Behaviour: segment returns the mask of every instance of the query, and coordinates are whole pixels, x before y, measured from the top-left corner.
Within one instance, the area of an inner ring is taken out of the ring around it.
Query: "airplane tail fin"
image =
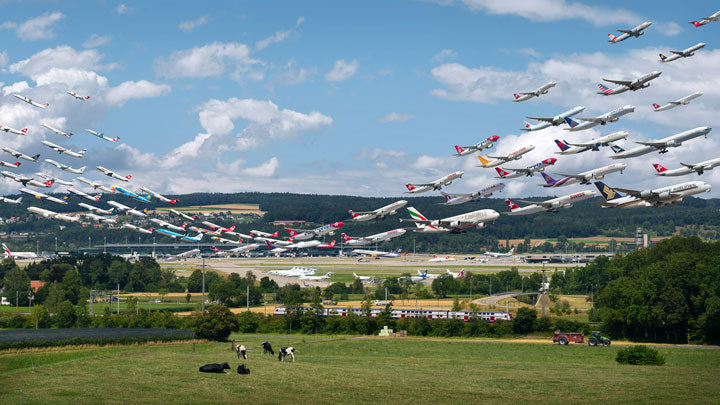
[[[510,173],[499,167],[496,167],[495,169],[498,174],[500,178],[504,178],[508,175],[510,174]]]
[[[267,250],[270,250],[274,249],[273,243],[268,240],[265,240],[267,248],[269,249]]]
[[[17,161],[13,164],[13,166],[18,167],[22,164],[21,163]]]
[[[422,220],[424,221],[427,220],[416,208],[412,207],[408,207],[407,209],[410,215],[413,219]],[[421,228],[425,225],[420,223],[416,223],[416,227]]]
[[[99,201],[102,195],[102,193],[98,194],[93,197],[96,201]]]
[[[334,238],[328,245],[328,246],[333,247],[335,246],[336,242],[336,241]]]
[[[341,236],[343,240],[343,241],[347,242],[353,239],[346,234],[347,233],[342,233]]]
[[[28,129],[27,128],[23,128],[23,129],[19,131],[22,132],[23,135],[26,135]]]
[[[616,191],[601,181],[594,182],[594,184],[598,190],[605,201],[609,201],[622,196]]]
[[[274,232],[275,233],[269,235],[269,237],[277,237],[279,232],[280,231],[278,231]]]
[[[527,122],[525,120],[523,124],[524,128],[521,128],[521,130],[526,131],[531,131],[532,126],[533,125]]]
[[[519,94],[515,93],[514,92],[514,97],[515,99],[519,99],[521,96]]]
[[[512,247],[509,252],[511,256],[512,255],[515,254],[515,249],[516,248]]]
[[[178,203],[180,201],[177,199],[173,199],[171,200],[167,203],[172,204],[174,205]]]
[[[578,126],[579,124],[579,123],[573,120],[569,117],[565,117],[565,119],[566,123],[571,127],[569,128],[574,128]]]
[[[554,141],[559,148],[561,152],[563,152],[569,149],[571,147],[564,142],[565,141],[556,140],[558,139],[554,140]]]
[[[621,147],[617,145],[612,145],[611,148],[612,151],[617,154],[618,153],[624,152],[625,150]]]
[[[611,34],[608,34],[609,40],[609,42],[613,42],[614,43],[616,41],[617,37]]]
[[[227,229],[228,231],[233,232],[236,226],[235,225],[231,226],[231,227]]]
[[[653,166],[659,174],[660,173],[667,171],[667,170],[665,167],[658,163],[654,163]]]
[[[219,249],[217,247],[213,246],[210,248],[212,249],[214,253],[218,253],[219,251]]]
[[[664,61],[668,58],[665,55],[661,54],[659,54],[659,56],[661,61]]]
[[[613,93],[614,91],[614,89],[608,87],[603,85],[604,84],[598,84],[598,86],[600,90],[598,93],[598,94],[609,95]]]
[[[461,147],[457,145],[454,146],[458,155],[462,154],[465,150]]]
[[[85,171],[86,167],[87,166],[84,166],[78,169],[78,170],[80,173],[81,174]]]
[[[7,244],[2,243],[2,248],[7,256],[12,256],[11,252],[10,251],[6,245]]]
[[[37,154],[33,156],[32,155],[31,160],[36,161],[37,161],[40,155],[41,154]]]
[[[132,175],[129,175],[125,176],[125,179],[130,180],[132,177]]]
[[[459,272],[457,277],[460,278],[464,278],[465,274],[464,269],[460,269],[462,270]]]
[[[295,231],[288,227],[286,227],[286,231],[287,230],[290,237],[294,237],[298,235],[298,232]]]
[[[517,204],[513,203],[510,199],[505,200],[505,201],[511,211],[511,212],[515,210],[520,208]]]
[[[353,210],[350,210],[348,211],[352,218],[355,218],[359,216],[359,215],[354,212]]]
[[[658,105],[660,104],[654,103],[652,105],[655,110],[659,109],[662,106]]]
[[[410,191],[413,191],[416,187],[411,184],[407,183],[409,184],[406,184],[406,188]]]
[[[483,166],[486,166],[492,162],[492,161],[480,155],[477,156],[477,157]]]
[[[452,197],[443,191],[440,191],[441,194],[445,200],[446,204]]]
[[[702,24],[700,22],[696,21],[692,21],[688,23],[695,25],[693,26],[697,27],[700,27]]]
[[[53,185],[54,183],[54,181],[52,180],[48,180],[47,182],[43,183],[45,186],[49,187]]]
[[[541,175],[545,181],[547,185],[553,185],[558,181],[549,175],[544,172],[540,172]]]

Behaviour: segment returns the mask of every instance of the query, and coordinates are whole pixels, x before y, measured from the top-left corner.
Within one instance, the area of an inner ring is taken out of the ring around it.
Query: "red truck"
[[[566,345],[570,342],[580,343],[584,343],[584,333],[574,333],[560,332],[559,330],[555,330],[553,337],[553,343],[557,343],[561,345]]]

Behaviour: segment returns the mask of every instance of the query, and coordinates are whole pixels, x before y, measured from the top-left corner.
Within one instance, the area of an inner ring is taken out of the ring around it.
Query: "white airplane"
[[[717,21],[720,16],[720,11],[717,12],[708,17],[704,17],[699,21],[695,20],[695,21],[688,22],[696,27],[699,27],[707,24],[711,22]]]
[[[115,201],[109,201],[107,202],[110,206],[111,205],[121,211],[125,212],[129,214],[143,217],[147,216],[145,212],[142,212],[124,205]]]
[[[326,274],[322,276],[308,275],[302,275],[298,278],[301,280],[314,281],[320,281],[325,279],[329,279],[332,274],[335,274],[332,272],[327,272]]]
[[[522,102],[534,97],[538,97],[543,94],[547,94],[550,89],[556,86],[557,82],[551,81],[541,86],[535,90],[530,92],[523,92],[514,94],[514,100],[512,101],[518,102]]]
[[[81,207],[86,208],[91,211],[100,214],[110,215],[114,211],[114,207],[109,210],[105,210],[82,202],[78,204]]]
[[[89,100],[90,98],[90,96],[82,96],[71,90],[66,91],[66,93],[70,95],[79,100]]]
[[[4,167],[15,168],[19,167],[22,164],[19,162],[11,163],[3,161],[0,160],[0,166]]]
[[[709,127],[698,127],[653,142],[634,142],[643,145],[629,150],[626,150],[616,145],[611,148],[617,153],[609,158],[614,159],[620,159],[636,157],[657,151],[661,154],[668,152],[667,148],[674,147],[679,147],[685,141],[701,136],[707,137],[707,134],[713,129]]]
[[[130,229],[141,233],[148,234],[152,234],[154,229],[153,228],[145,229],[135,225],[129,223],[125,223],[120,227]]]
[[[661,165],[656,163],[653,165],[657,172],[656,176],[680,176],[692,173],[696,173],[701,176],[705,171],[710,170],[720,165],[720,158],[717,158],[708,160],[694,164],[679,163],[684,167],[672,170],[667,169]]]
[[[303,241],[295,243],[292,243],[283,247],[284,248],[290,250],[290,249],[294,250],[301,249],[313,248],[322,245],[322,242],[317,240],[311,240],[307,241]],[[271,243],[273,242],[269,242],[267,243]]]
[[[660,62],[665,63],[673,61],[682,58],[693,56],[696,51],[706,46],[706,43],[701,42],[682,51],[671,51],[672,55],[668,57],[662,54],[659,54],[660,58]]]
[[[19,204],[22,202],[22,197],[19,197],[15,200],[12,199],[7,197],[0,196],[0,202],[6,203]]]
[[[243,242],[243,237],[239,240],[234,240],[223,238],[219,236],[211,236],[211,239],[219,242],[225,244],[230,244],[241,245]]]
[[[212,248],[214,254],[221,256],[228,256],[236,254],[243,254],[258,248],[262,245],[255,243],[251,244],[247,244],[228,250],[221,251],[214,246]]]
[[[493,135],[482,141],[474,145],[462,146],[454,145],[457,153],[453,156],[459,157],[468,155],[477,152],[481,151],[484,149],[488,149],[493,147],[495,143],[499,140],[499,136]]]
[[[38,158],[41,155],[37,154],[31,157],[20,152],[14,150],[8,147],[2,147],[2,150],[8,153],[16,158],[20,158],[29,161],[33,162],[37,162]]]
[[[4,252],[5,258],[10,257],[18,259],[28,259],[37,258],[37,254],[33,252],[11,252],[4,242],[3,244],[2,242],[2,248]]]
[[[58,162],[54,160],[50,159],[45,159],[45,162],[50,164],[64,171],[67,171],[71,173],[78,174],[82,174],[87,166],[83,166],[80,168],[76,169]]]
[[[86,149],[82,149],[81,151],[77,152],[65,148],[48,141],[43,140],[45,141],[41,141],[42,144],[56,151],[61,154],[65,154],[72,157],[81,158],[85,155]]]
[[[175,205],[180,200],[174,199],[170,199],[159,194],[145,187],[140,187],[140,190],[144,192],[145,193],[150,194],[154,197],[163,202]]]
[[[590,184],[590,180],[601,180],[607,175],[618,171],[621,173],[627,168],[627,164],[613,164],[576,174],[559,174],[564,177],[556,180],[543,172],[543,177],[547,183],[543,184],[538,184],[547,188],[552,188],[565,186],[573,184]]]
[[[86,193],[71,187],[68,187],[67,190],[72,193],[79,196],[87,199],[91,201],[99,202],[102,195],[103,194],[98,194],[94,196],[92,196]]]
[[[422,271],[421,273],[420,269],[417,269],[418,278],[419,277],[423,277],[421,278],[431,280],[439,278],[442,274],[436,274],[428,273],[428,271],[426,268],[423,273]]]
[[[14,98],[15,97],[27,103],[39,108],[43,108],[43,109],[49,106],[47,103],[43,104],[38,103],[27,97],[23,96],[19,94],[14,94]]]
[[[100,133],[96,131],[89,129],[85,129],[85,131],[95,136],[103,139],[110,142],[117,142],[119,139],[119,135],[114,138],[110,138],[104,135],[104,133]]]
[[[363,281],[370,281],[376,278],[377,277],[371,276],[358,276],[354,271],[353,274],[354,278]]]
[[[660,76],[663,73],[659,71],[654,71],[650,73],[633,80],[623,80],[601,79],[604,81],[616,84],[621,86],[613,89],[607,87],[602,84],[598,84],[600,91],[596,94],[599,94],[607,96],[619,94],[629,90],[636,91],[640,89],[650,87],[650,81]]]
[[[592,139],[591,141],[582,143],[571,143],[566,141],[554,140],[556,144],[560,149],[560,152],[554,152],[557,154],[563,155],[576,154],[590,150],[595,151],[599,151],[599,148],[603,146],[610,146],[610,143],[623,139],[627,139],[629,134],[628,131],[618,131],[596,139]]]
[[[418,271],[418,275],[416,276],[411,276],[409,280],[415,283],[424,281],[429,279],[427,272],[427,269],[422,273]]]
[[[37,192],[36,191],[25,188],[20,188],[19,191],[23,193],[31,195],[38,199],[43,200],[45,200],[61,204],[67,204],[67,203],[66,199],[59,199],[43,193]]]
[[[63,185],[70,186],[74,184],[74,180],[68,181],[63,180],[42,172],[37,172],[36,175],[43,178],[47,180],[51,180],[55,183]]]
[[[295,266],[288,270],[273,270],[267,271],[268,274],[284,276],[289,277],[299,277],[303,275],[314,275],[317,270],[313,268],[301,267]]]
[[[4,125],[0,124],[0,130],[18,135],[26,135],[27,133],[27,128],[23,128],[22,130],[18,130]]]
[[[456,259],[450,256],[447,256],[441,257],[437,255],[434,255],[433,258],[428,260],[430,262],[440,262],[451,261],[455,261]]]
[[[42,216],[46,218],[55,219],[61,220],[67,222],[79,222],[78,217],[71,216],[54,212],[36,207],[31,206],[26,209],[31,212]]]
[[[101,223],[113,224],[117,222],[117,216],[110,217],[102,216],[91,213],[84,213],[83,216],[90,219],[95,221]]]
[[[446,273],[450,275],[454,278],[464,278],[465,276],[465,274],[464,269],[461,269],[461,271],[457,273],[454,273],[452,272],[448,269],[446,269]]]
[[[351,255],[361,256],[378,257],[376,258],[383,257],[389,258],[398,257],[402,255],[402,247],[396,251],[387,252],[383,251],[374,250],[354,249],[351,251]]]
[[[228,228],[218,225],[208,221],[204,221],[201,223],[213,229],[221,234],[226,234],[234,236],[238,236],[242,238],[251,239],[252,236],[234,232],[235,226],[232,226]]]
[[[66,133],[47,124],[43,123],[41,123],[41,126],[57,134],[68,138],[72,136],[74,134],[70,133]]]
[[[522,200],[518,200],[531,205],[520,207],[508,199],[506,201],[511,211],[506,214],[511,215],[526,215],[544,211],[557,212],[559,208],[570,208],[573,204],[596,196],[595,192],[591,190],[587,190],[547,200],[540,202]]]
[[[481,198],[492,196],[494,192],[498,192],[503,190],[505,186],[503,183],[496,183],[489,186],[476,191],[472,193],[460,194],[455,194],[445,193],[441,190],[441,194],[445,199],[445,203],[442,205],[456,205],[471,201],[475,201]]]
[[[516,169],[512,168],[506,168],[496,167],[495,169],[498,174],[498,178],[515,178],[524,176],[528,177],[532,177],[536,172],[543,172],[547,166],[554,165],[557,160],[556,158],[549,158],[524,168],[520,168]],[[513,171],[511,173],[507,171],[507,170]]]
[[[364,237],[351,237],[344,233],[341,235],[343,239],[345,245],[350,246],[364,246],[369,244],[373,244],[387,241],[394,238],[402,236],[406,233],[405,229],[400,228]]]
[[[453,180],[460,179],[464,175],[464,171],[456,171],[445,176],[430,183],[406,184],[407,189],[409,190],[404,193],[420,193],[432,190],[440,190],[444,186],[448,186],[452,184]]]
[[[505,156],[494,156],[486,155],[485,157],[478,155],[477,157],[481,163],[481,166],[477,166],[479,167],[490,168],[498,166],[513,160],[519,160],[525,154],[535,149],[535,145],[529,145],[521,148],[517,150],[512,152]],[[495,160],[489,160],[491,159],[497,159]]]
[[[160,219],[156,218],[151,218],[150,221],[156,224],[160,227],[161,227],[173,230],[179,232],[185,232],[185,228],[183,227],[177,226]]]
[[[94,182],[83,177],[78,177],[77,180],[84,183],[88,185],[94,189],[98,189],[108,193],[116,192],[114,190],[103,185],[99,183]]]
[[[356,212],[352,210],[348,211],[350,214],[353,221],[358,222],[366,221],[378,218],[382,219],[389,215],[395,215],[397,212],[397,210],[403,207],[407,204],[407,200],[400,200],[390,204],[372,211],[360,211]]]
[[[541,122],[537,124],[524,123],[524,127],[519,130],[528,131],[534,131],[543,129],[547,128],[551,126],[558,126],[565,123],[567,118],[578,114],[585,110],[585,106],[577,106],[567,111],[557,115],[553,117],[527,117],[525,118],[536,120]]]
[[[617,43],[622,41],[632,36],[639,38],[639,36],[644,34],[644,30],[651,26],[653,22],[645,22],[641,24],[630,30],[616,30],[622,34],[618,36],[611,35],[613,34],[608,34],[609,42],[613,43]]]
[[[278,236],[279,232],[280,231],[277,231],[273,233],[269,233],[261,231],[255,230],[251,230],[250,233],[251,237],[255,238],[259,237],[274,238]]]
[[[653,103],[653,107],[655,112],[666,111],[674,108],[680,105],[687,105],[693,100],[703,95],[703,92],[698,91],[674,101],[671,101],[667,104],[663,106]]]
[[[564,130],[577,131],[585,130],[596,126],[618,121],[621,116],[634,112],[636,107],[631,105],[627,105],[596,117],[586,118],[578,118],[579,120],[586,121],[580,124],[570,118],[566,118],[567,123],[569,124],[569,128],[564,128]]]
[[[132,177],[132,175],[122,176],[101,166],[97,166],[96,168],[104,174],[108,176],[122,181],[129,182]]]
[[[599,204],[606,208],[626,208],[649,207],[671,206],[680,204],[685,197],[705,192],[709,192],[712,188],[709,184],[698,181],[694,181],[648,190],[636,190],[610,187],[601,182],[594,182],[595,185],[605,201]],[[621,192],[628,194],[623,196],[618,193]]]
[[[491,209],[478,210],[446,218],[434,220],[429,220],[413,207],[408,207],[408,211],[412,219],[401,219],[401,222],[406,221],[415,223],[416,227],[414,232],[463,232],[473,227],[478,229],[482,229],[486,222],[494,221],[500,216],[497,212]]]
[[[184,252],[174,255],[170,255],[163,258],[163,259],[167,261],[182,260],[188,258],[197,256],[201,254],[201,253],[200,249],[195,248],[197,249],[192,249],[188,251]]]
[[[316,237],[321,237],[327,235],[334,235],[335,230],[341,228],[344,224],[344,222],[338,221],[315,228],[311,230],[294,230],[288,227],[286,229],[292,239],[297,240],[307,240]]]
[[[172,209],[171,209],[168,211],[180,217],[189,221],[193,221],[198,217],[194,216],[190,216],[179,211]]]
[[[288,241],[284,240],[280,240],[266,237],[254,237],[254,240],[261,242],[265,242],[267,244],[268,242],[274,245],[283,246],[287,246],[293,243],[293,242]]]
[[[43,183],[33,179],[32,177],[27,177],[16,174],[11,172],[5,171],[1,171],[0,174],[7,178],[9,178],[26,186],[29,185],[37,187],[44,187],[46,188],[51,187],[54,182],[51,179]]]
[[[512,257],[514,253],[515,249],[513,246],[509,251],[505,253],[501,253],[488,251],[484,252],[483,255],[495,258],[510,257]]]

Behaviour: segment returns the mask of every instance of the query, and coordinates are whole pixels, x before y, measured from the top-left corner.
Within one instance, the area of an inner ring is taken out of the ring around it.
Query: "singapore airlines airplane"
[[[445,198],[445,203],[442,205],[456,205],[471,201],[475,201],[481,198],[492,196],[494,192],[498,192],[504,189],[505,185],[502,183],[496,183],[494,184],[476,191],[472,193],[462,194],[453,194],[445,193],[441,191],[442,196]]]
[[[14,98],[15,97],[27,103],[39,108],[46,108],[50,105],[46,103],[42,104],[38,103],[27,97],[23,96],[19,94],[14,94]]]
[[[708,160],[694,164],[679,163],[684,167],[672,170],[668,170],[660,164],[655,163],[653,165],[657,172],[656,176],[680,176],[692,173],[696,173],[701,176],[705,171],[710,170],[720,165],[720,158],[717,158]]]
[[[653,102],[653,107],[655,112],[666,111],[674,108],[680,105],[687,105],[693,100],[703,95],[704,94],[699,91],[686,96],[681,98],[677,100],[668,102],[668,104],[661,106]]]
[[[456,171],[445,176],[430,183],[406,184],[407,189],[409,190],[404,193],[420,193],[432,190],[440,190],[443,186],[447,186],[451,185],[454,180],[459,179],[464,175],[464,171]]]
[[[686,131],[652,142],[634,142],[643,145],[629,150],[626,150],[616,145],[611,148],[617,153],[609,158],[614,159],[620,159],[636,157],[655,151],[659,151],[660,154],[666,153],[668,147],[679,147],[685,141],[701,136],[707,137],[707,134],[713,129],[709,127],[699,127]]]
[[[383,207],[376,209],[372,211],[358,211],[348,210],[351,216],[353,221],[357,222],[368,221],[373,219],[378,218],[382,219],[389,215],[395,215],[397,212],[397,210],[403,207],[407,204],[407,200],[399,200]]]
[[[529,166],[526,168],[517,168],[519,169],[509,168],[505,169],[505,168],[496,167],[495,169],[498,173],[498,178],[515,178],[523,176],[531,177],[537,172],[543,172],[547,166],[554,165],[557,160],[556,158],[549,158],[537,163]],[[508,172],[507,170],[514,172],[512,173]]]
[[[495,143],[499,140],[499,136],[493,135],[486,139],[474,145],[462,146],[455,145],[456,152],[453,156],[459,157],[468,155],[477,152],[481,151],[484,149],[489,149],[493,147]]]
[[[0,124],[0,130],[18,135],[26,135],[27,133],[27,128],[23,128],[22,130],[18,130],[4,125]]]
[[[704,17],[699,21],[694,21],[688,22],[696,27],[699,27],[707,24],[711,22],[717,21],[720,16],[720,11],[717,12],[708,17]]]
[[[541,173],[546,182],[545,184],[540,184],[541,186],[550,188],[566,186],[572,184],[590,184],[590,180],[602,180],[606,175],[619,171],[620,173],[627,168],[627,164],[613,164],[584,172],[577,174],[559,174],[565,177],[556,180],[545,173]]]
[[[659,54],[660,58],[660,62],[665,63],[673,61],[682,58],[693,56],[696,51],[706,46],[706,43],[701,42],[697,44],[682,51],[670,51],[674,54],[672,56],[668,57],[662,54]]]
[[[556,86],[557,82],[551,81],[541,86],[535,90],[531,92],[527,92],[515,93],[513,101],[518,102],[522,102],[534,97],[538,97],[543,94],[547,94],[550,89]]]
[[[408,207],[408,211],[412,219],[401,219],[401,221],[415,222],[416,228],[411,229],[416,232],[463,232],[473,227],[480,229],[484,227],[486,222],[494,221],[500,216],[497,212],[491,209],[486,209],[474,211],[446,218],[434,220],[430,220],[423,216],[418,210],[413,207]]]
[[[649,190],[638,190],[609,187],[602,182],[596,182],[594,183],[604,200],[600,205],[606,208],[627,208],[671,206],[680,204],[685,197],[705,192],[709,192],[712,188],[709,184],[698,181],[693,181]],[[618,192],[626,193],[628,195],[623,196]]]
[[[620,80],[602,79],[605,81],[619,85],[621,86],[613,89],[598,83],[600,90],[597,94],[599,94],[607,96],[619,94],[629,90],[636,91],[640,89],[650,87],[650,81],[660,76],[663,73],[659,71],[654,71],[634,80]]]
[[[566,122],[566,118],[576,115],[584,111],[585,107],[581,106],[577,106],[567,111],[557,115],[553,117],[525,117],[534,120],[543,121],[537,124],[530,124],[526,122],[524,123],[524,127],[519,130],[526,131],[532,131],[539,130],[547,128],[551,126],[558,126]]]
[[[498,166],[513,160],[519,160],[525,154],[535,149],[535,145],[529,145],[523,147],[504,156],[493,156],[487,155],[484,157],[479,155],[477,156],[483,166],[477,166],[479,167],[490,168]],[[488,160],[491,158],[497,160]]]
[[[57,134],[68,138],[72,136],[72,133],[66,133],[47,124],[41,123],[40,125],[45,128]]]
[[[566,141],[554,140],[556,144],[560,149],[560,152],[554,152],[557,154],[565,155],[581,153],[589,150],[598,151],[601,146],[610,146],[610,143],[622,139],[626,139],[629,134],[628,131],[620,131],[595,139],[590,140],[592,141],[581,143],[571,143]]]
[[[631,105],[627,105],[596,117],[588,118],[577,118],[582,121],[586,121],[581,124],[575,121],[570,118],[566,118],[566,122],[569,124],[569,128],[564,128],[564,130],[577,131],[585,130],[600,125],[605,125],[610,122],[617,122],[621,116],[634,112],[636,107]]]
[[[644,30],[651,26],[653,22],[645,22],[641,24],[630,30],[616,30],[622,34],[618,36],[611,35],[613,34],[608,34],[609,42],[613,43],[617,43],[622,41],[632,36],[637,38],[644,34]]]
[[[596,196],[595,192],[591,190],[587,190],[547,200],[540,202],[522,200],[518,200],[524,203],[531,204],[524,207],[519,207],[509,199],[505,201],[511,211],[505,214],[512,215],[526,215],[544,211],[557,212],[559,208],[570,208],[573,204]]]

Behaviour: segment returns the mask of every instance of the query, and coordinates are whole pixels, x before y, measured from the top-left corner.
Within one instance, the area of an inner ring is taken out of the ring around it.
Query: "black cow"
[[[231,368],[227,362],[226,362],[222,364],[215,363],[207,364],[199,368],[200,373],[201,372],[214,373],[225,373],[225,371],[223,370],[227,370],[231,369]]]
[[[238,366],[237,371],[238,374],[250,374],[250,370],[243,365],[245,364],[242,364]]]
[[[270,343],[266,341],[261,343],[261,347],[264,349],[263,354],[267,354],[269,352],[272,354],[270,355],[274,355],[274,352]]]
[[[289,355],[291,356],[293,362],[295,361],[294,354],[294,348],[292,347],[284,347],[280,349],[278,359],[279,361],[283,361],[286,356]]]

